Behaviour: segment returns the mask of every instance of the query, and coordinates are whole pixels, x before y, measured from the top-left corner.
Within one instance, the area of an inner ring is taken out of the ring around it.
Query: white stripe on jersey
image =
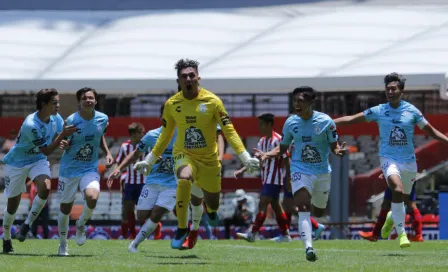
[[[132,162],[126,169],[127,174],[124,179],[124,183],[133,184],[144,184],[144,178],[143,174],[139,173],[133,169],[134,166]],[[122,144],[116,158],[116,161],[119,165],[127,156],[127,155],[134,151],[135,147],[129,140],[122,143]],[[146,154],[142,154],[139,159],[139,161],[144,160],[144,158]]]
[[[270,159],[265,161],[261,169],[261,176],[263,184],[269,184],[282,185],[286,172],[282,165],[283,157],[281,156],[279,157]],[[262,137],[258,143],[257,148],[264,153],[268,152],[280,145],[281,139],[281,135],[273,131],[272,136],[268,140],[266,137]]]

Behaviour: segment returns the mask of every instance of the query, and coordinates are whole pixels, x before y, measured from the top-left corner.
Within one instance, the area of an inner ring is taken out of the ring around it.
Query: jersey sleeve
[[[412,115],[413,113],[413,123],[417,125],[420,129],[423,129],[428,123],[428,122],[424,117],[422,113],[415,107],[413,109]]]
[[[168,100],[165,104],[163,116],[162,121],[162,130],[160,135],[151,152],[157,157],[161,156],[169,144],[174,134],[176,125],[173,116],[172,117],[171,102],[169,101]]]
[[[380,108],[379,106],[375,106],[368,109],[363,112],[365,117],[368,122],[375,121],[377,121],[379,118],[380,112]]]
[[[155,139],[151,133],[149,131],[141,140],[137,145],[137,150],[142,153],[145,153],[151,151],[155,143]]]
[[[282,134],[281,145],[288,145],[288,146],[292,143],[293,139],[293,135],[291,133],[289,129],[289,118],[285,123],[283,127]]]
[[[238,155],[246,151],[245,146],[244,146],[240,137],[234,128],[229,116],[221,100],[217,99],[216,98],[215,102],[215,118],[217,119],[228,142],[232,148]]]
[[[63,131],[64,125],[64,121],[61,115],[59,114],[57,114],[56,117],[56,133],[59,134]]]
[[[338,138],[338,136],[335,123],[333,120],[330,120],[329,123],[326,128],[326,132],[327,138],[329,143],[332,143],[337,142]]]

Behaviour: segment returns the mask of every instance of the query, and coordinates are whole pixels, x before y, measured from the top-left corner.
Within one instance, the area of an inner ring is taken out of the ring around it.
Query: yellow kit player
[[[167,100],[163,116],[163,125],[161,134],[154,147],[144,160],[135,164],[134,169],[146,173],[150,172],[152,166],[167,148],[177,126],[178,132],[173,152],[174,166],[178,182],[176,196],[176,209],[178,220],[178,228],[175,236],[171,243],[172,249],[182,249],[182,245],[187,237],[187,222],[190,194],[204,196],[208,215],[212,226],[217,224],[219,220],[217,213],[219,205],[221,186],[221,165],[218,159],[218,152],[216,140],[216,123],[220,125],[228,142],[235,151],[246,168],[252,171],[259,169],[259,160],[252,157],[246,150],[239,136],[235,130],[221,100],[214,94],[199,85],[198,61],[180,59],[175,66],[177,73],[177,82],[182,90]]]

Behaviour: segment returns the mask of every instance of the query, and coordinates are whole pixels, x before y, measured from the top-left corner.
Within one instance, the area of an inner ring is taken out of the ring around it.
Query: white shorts
[[[417,166],[416,162],[402,163],[397,162],[391,159],[383,157],[380,157],[380,161],[381,167],[383,174],[386,179],[386,183],[389,176],[394,174],[399,176],[402,182],[404,194],[410,194],[412,190],[413,184],[415,180],[417,172]]]
[[[327,205],[329,195],[331,186],[331,181],[330,174],[313,175],[309,175],[297,172],[291,173],[292,191],[293,194],[304,187],[310,194],[312,198],[312,202],[313,206],[321,209],[325,209]]]
[[[176,203],[176,188],[172,188],[159,185],[155,184],[146,184],[143,188],[137,204],[137,210],[152,210],[154,206],[158,206],[166,209],[171,212],[174,208]]]
[[[28,176],[33,182],[35,178],[40,175],[46,175],[50,178],[51,174],[49,166],[49,163],[45,158],[34,163],[18,168],[6,164],[5,171],[5,188],[4,193],[7,198],[12,198],[17,196],[27,191],[26,188],[26,180]]]
[[[84,193],[85,189],[90,188],[94,189],[100,192],[100,175],[96,172],[90,172],[80,177],[71,178],[59,177],[58,188],[57,194],[59,199],[60,203],[71,203],[75,200],[77,191],[78,191],[78,187],[82,194],[84,199]]]

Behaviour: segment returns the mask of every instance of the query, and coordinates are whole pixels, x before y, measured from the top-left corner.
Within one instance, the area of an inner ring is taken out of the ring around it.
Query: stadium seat
[[[423,223],[438,223],[439,221],[439,219],[433,214],[427,214],[423,215],[422,219]]]

